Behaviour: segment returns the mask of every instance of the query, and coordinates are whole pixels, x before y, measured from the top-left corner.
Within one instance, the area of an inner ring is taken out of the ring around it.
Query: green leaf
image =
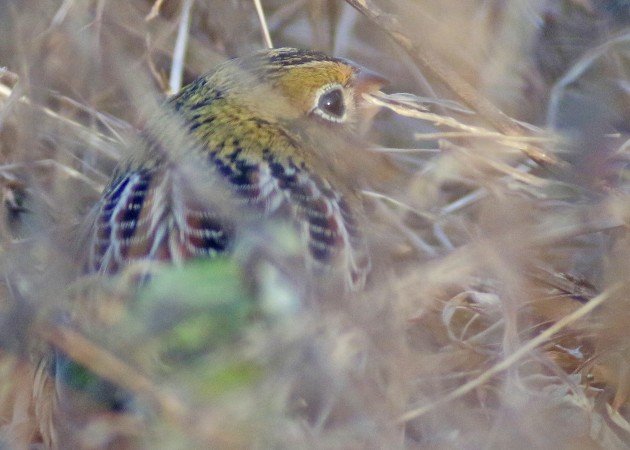
[[[141,328],[144,332],[144,338],[159,339],[158,347],[165,363],[182,363],[234,339],[235,335],[246,326],[255,306],[253,295],[247,287],[240,269],[232,259],[216,258],[217,259],[193,261],[180,268],[167,268],[154,277],[141,289],[133,305],[130,320],[142,322]]]

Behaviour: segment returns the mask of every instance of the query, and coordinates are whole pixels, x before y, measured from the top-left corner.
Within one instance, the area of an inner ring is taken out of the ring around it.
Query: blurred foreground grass
[[[244,235],[250,249],[236,259],[192,262],[181,268],[155,268],[149,283],[137,289],[138,271],[105,280],[82,277],[72,241],[134,133],[169,90],[175,58],[182,57],[185,83],[225,58],[245,54],[262,46],[260,26],[251,1],[21,1],[0,2],[0,90],[1,224],[0,437],[8,449],[34,445],[89,448],[279,447],[284,448],[627,448],[630,441],[630,297],[629,100],[630,46],[627,0],[461,1],[263,1],[274,44],[320,49],[352,59],[391,78],[387,92],[410,92],[414,95],[378,95],[368,99],[383,107],[368,137],[375,143],[369,150],[387,153],[408,175],[402,184],[364,191],[374,267],[367,290],[349,298],[329,292],[309,299],[286,231],[246,227]],[[79,407],[65,415],[50,376],[55,364],[66,364],[65,388],[77,387]],[[103,409],[90,393],[113,395],[124,415]],[[185,4],[193,5],[188,29],[181,24]],[[49,343],[71,355],[54,361]],[[183,35],[188,38],[184,54],[173,50]]]

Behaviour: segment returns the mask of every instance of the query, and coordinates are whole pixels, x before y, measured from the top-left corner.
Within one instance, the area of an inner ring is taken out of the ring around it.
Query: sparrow
[[[359,129],[374,112],[362,95],[378,90],[385,82],[383,78],[347,60],[331,57],[319,52],[289,48],[274,48],[260,51],[249,56],[230,60],[194,81],[168,100],[135,145],[136,149],[119,166],[90,216],[86,246],[88,272],[115,273],[134,261],[155,260],[179,263],[194,258],[207,258],[231,252],[238,238],[238,217],[226,212],[226,202],[262,218],[278,216],[290,220],[299,232],[308,266],[340,277],[349,290],[359,289],[364,284],[370,263],[362,228],[363,212],[359,191],[367,162],[356,160],[356,148],[360,147]]]
[[[391,170],[380,154],[369,154],[360,132],[375,112],[363,96],[381,88],[385,79],[351,62],[317,52],[290,48],[265,49],[246,57],[229,60],[199,78],[160,105],[139,132],[125,140],[129,155],[122,159],[105,190],[87,217],[79,248],[84,272],[105,277],[119,273],[135,262],[158,261],[177,265],[196,258],[212,258],[233,253],[242,235],[242,222],[247,222],[246,232],[256,231],[259,223],[275,219],[289,223],[297,232],[305,265],[316,276],[308,278],[329,286],[340,280],[346,292],[362,289],[371,265],[364,230],[366,219],[360,194],[361,187]],[[88,420],[92,414],[133,411],[134,395],[112,381],[100,377],[56,347],[40,363],[41,373],[51,373],[36,383],[39,392],[53,391],[54,413],[40,415],[41,429],[57,431],[42,434],[49,444],[71,438],[74,421]]]

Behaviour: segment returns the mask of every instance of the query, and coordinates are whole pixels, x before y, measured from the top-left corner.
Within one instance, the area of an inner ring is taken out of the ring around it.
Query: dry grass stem
[[[519,127],[507,116],[489,101],[478,93],[475,88],[468,83],[457,73],[443,63],[427,48],[417,41],[411,40],[396,18],[380,10],[371,0],[345,0],[351,5],[367,17],[384,31],[409,54],[412,59],[419,64],[421,68],[432,73],[466,104],[477,112],[492,125],[504,134],[520,134]]]
[[[155,0],[155,1],[149,13],[145,18],[146,21],[150,21],[159,16],[160,14],[160,10],[164,1],[165,0]]]
[[[517,149],[525,154],[536,162],[542,162],[561,167],[562,163],[558,159],[538,148],[532,147],[529,142],[553,143],[554,139],[548,137],[540,136],[533,137],[529,136],[523,136],[512,133],[507,135],[502,133],[493,132],[479,127],[463,123],[452,117],[446,116],[425,111],[425,107],[419,103],[414,105],[408,100],[403,104],[395,97],[400,94],[389,95],[382,93],[375,94],[364,94],[364,97],[369,101],[375,104],[389,109],[403,116],[427,121],[432,123],[437,126],[442,126],[462,130],[464,136],[468,135],[479,138],[491,138],[509,147]],[[420,139],[424,140],[421,134],[416,134]],[[459,137],[459,135],[451,136],[452,137]]]
[[[190,21],[190,14],[195,0],[184,0],[182,7],[180,16],[177,36],[173,53],[169,82],[170,93],[173,94],[180,90],[182,86],[182,81],[185,63],[185,57],[188,45]]]
[[[629,39],[626,3],[612,0],[483,1],[377,0],[216,1],[202,0],[51,1],[0,0],[0,431],[0,448],[158,448],[587,448],[626,449],[630,430],[630,297],[630,236]],[[273,46],[315,49],[350,60],[390,81],[379,92],[363,93],[342,103],[353,124],[334,123],[290,106],[309,90],[309,69],[259,92],[246,64],[248,93],[238,91],[241,72],[229,76],[214,99],[189,98],[203,124],[224,124],[207,150],[194,139],[203,128],[180,121],[181,108],[170,111],[166,98],[224,61]],[[229,231],[230,257],[199,258],[175,268],[168,261],[176,244],[153,262],[138,256],[198,223],[211,229],[191,230],[191,239],[215,239],[214,228]],[[305,239],[339,243],[358,254],[330,253],[331,265],[305,257]],[[85,261],[103,248],[130,263],[106,273]],[[354,280],[357,268],[369,266],[364,286],[351,291],[335,283],[339,263]],[[276,144],[286,138],[300,149],[278,147],[282,164],[295,164],[293,150],[315,162],[282,174],[275,158]],[[265,128],[279,124],[284,134],[259,153],[249,147],[266,139]],[[240,123],[241,112],[278,105],[263,116]],[[212,152],[228,151],[232,144],[234,161],[222,167]],[[97,207],[102,208],[98,231],[84,242]],[[208,105],[232,105],[234,99],[244,103],[208,117]],[[276,201],[289,203],[266,221],[258,208],[276,209]],[[159,231],[145,240],[134,226]],[[114,201],[98,201],[105,189]],[[319,194],[315,208],[304,206]],[[198,218],[185,210],[200,207]]]
[[[253,0],[255,5],[263,36],[264,42],[267,48],[273,48],[273,44],[271,38],[269,30],[262,5],[260,0]]]
[[[463,384],[453,391],[433,403],[408,411],[397,419],[400,424],[417,418],[429,412],[439,406],[457,399],[478,388],[486,383],[498,374],[508,369],[524,358],[534,350],[548,341],[555,335],[573,323],[583,318],[589,314],[597,307],[603,304],[612,295],[616,293],[623,286],[619,285],[615,285],[600,294],[588,302],[572,313],[559,320],[541,333],[527,342],[504,359],[487,370],[483,372],[480,376]]]

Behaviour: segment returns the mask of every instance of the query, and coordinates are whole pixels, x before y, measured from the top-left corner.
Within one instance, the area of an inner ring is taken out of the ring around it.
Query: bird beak
[[[358,71],[355,77],[354,84],[354,89],[355,101],[359,107],[358,116],[357,131],[359,135],[364,135],[370,127],[374,117],[381,108],[367,101],[363,97],[363,93],[372,93],[378,91],[384,85],[388,84],[388,80],[382,76],[376,73],[361,67],[357,67]]]
[[[355,90],[356,94],[360,96],[364,93],[368,93],[377,91],[383,86],[389,83],[387,79],[379,74],[364,68],[358,66],[358,73],[355,79]]]
[[[389,84],[389,81],[383,76],[375,72],[369,70],[353,62],[343,58],[339,58],[347,64],[355,69],[356,74],[353,82],[354,88],[358,98],[361,98],[361,94],[373,92],[378,90],[383,86]]]

